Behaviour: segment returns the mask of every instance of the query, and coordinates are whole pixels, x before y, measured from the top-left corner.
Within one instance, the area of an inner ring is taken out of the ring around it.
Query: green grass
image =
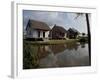
[[[28,41],[24,40],[25,43],[27,43],[39,45],[44,45],[42,44],[47,45],[62,44],[74,42],[77,42],[77,39],[70,39],[68,40],[54,40],[42,41]]]

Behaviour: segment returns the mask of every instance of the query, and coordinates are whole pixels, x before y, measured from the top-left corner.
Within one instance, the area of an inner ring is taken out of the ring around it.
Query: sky
[[[23,10],[23,23],[24,29],[25,29],[29,19],[41,21],[47,23],[45,24],[49,24],[48,25],[52,30],[52,28],[56,23],[56,25],[64,27],[67,31],[69,28],[73,28],[77,29],[80,33],[86,33],[87,35],[87,27],[85,13],[84,13],[81,15],[77,17],[77,14],[76,13],[66,12],[56,12],[52,11],[54,12],[50,11],[41,11],[27,10]]]

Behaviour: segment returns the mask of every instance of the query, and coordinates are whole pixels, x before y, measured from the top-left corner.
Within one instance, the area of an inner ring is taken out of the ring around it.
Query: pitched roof
[[[68,32],[71,31],[77,33],[75,32],[79,33],[79,31],[74,28],[70,28],[69,27]]]
[[[50,27],[44,22],[33,20],[29,20],[28,23],[29,26],[35,29],[42,30],[46,30],[46,31],[50,30]]]
[[[67,30],[65,29],[61,26],[54,25],[54,28],[53,26],[52,30],[56,30],[62,32],[63,33],[67,33]]]

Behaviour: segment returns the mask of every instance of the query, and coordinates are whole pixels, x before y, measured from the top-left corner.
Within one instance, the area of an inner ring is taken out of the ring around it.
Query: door
[[[45,32],[43,32],[43,38],[45,38]]]
[[[40,38],[40,31],[38,31],[38,38]]]

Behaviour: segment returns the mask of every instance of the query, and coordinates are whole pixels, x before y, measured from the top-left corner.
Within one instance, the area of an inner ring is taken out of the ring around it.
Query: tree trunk
[[[86,18],[87,27],[88,35],[88,43],[89,45],[88,44],[89,52],[89,63],[91,66],[91,40],[90,27],[89,20],[88,13],[85,14]]]

